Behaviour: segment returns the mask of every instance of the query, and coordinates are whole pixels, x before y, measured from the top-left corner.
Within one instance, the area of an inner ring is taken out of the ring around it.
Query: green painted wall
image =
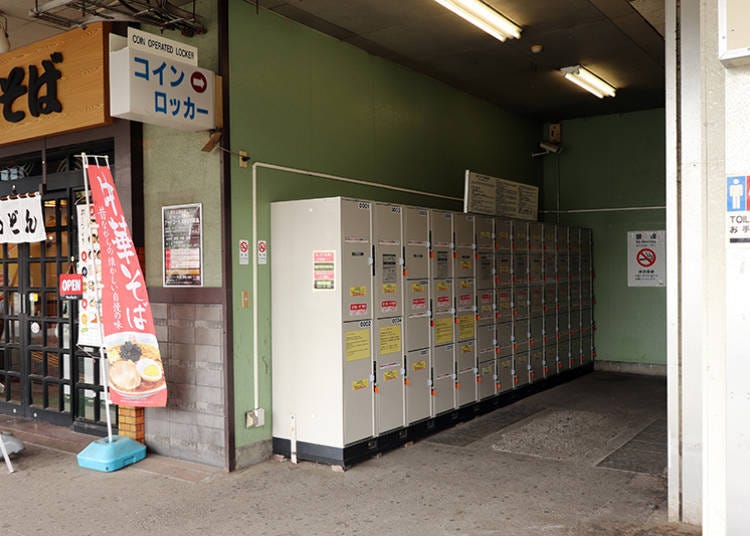
[[[658,109],[619,115],[612,115],[566,121],[562,123],[562,153],[544,157],[543,210],[595,209],[625,207],[665,206],[665,130],[664,109]],[[628,288],[627,283],[627,231],[665,229],[665,209],[628,212],[602,212],[559,215],[560,223],[593,228],[594,247],[596,341],[597,353],[600,360],[662,365],[666,363],[666,288]],[[556,215],[546,214],[546,221],[556,221]]]
[[[434,80],[261,9],[257,16],[254,6],[241,0],[230,0],[230,41],[231,151],[247,150],[253,161],[261,161],[455,196],[462,197],[464,170],[468,168],[501,177],[539,184],[542,167],[529,157],[539,138],[540,124],[513,115]],[[341,195],[457,209],[461,204],[274,171],[260,170],[258,186],[259,239],[269,239],[270,201]],[[234,346],[237,443],[238,447],[271,437],[270,415],[264,429],[245,429],[244,412],[252,408],[252,310],[241,306],[241,291],[251,289],[252,267],[238,265],[237,250],[233,248]],[[271,386],[270,265],[260,267],[258,300],[260,332],[260,406],[271,408]],[[232,171],[232,242],[252,236],[251,169],[241,169],[235,156]]]
[[[204,270],[204,287],[222,287],[221,259],[222,251],[221,237],[220,154],[217,150],[212,153],[201,152],[201,148],[208,140],[207,132],[188,132],[145,124],[143,128],[146,268],[146,281],[149,286],[162,286],[162,255],[161,206],[202,202],[204,242],[203,256]],[[176,32],[164,31],[164,36],[199,48],[199,67],[218,71],[218,34],[216,4],[214,0],[199,0],[196,8],[203,18],[208,29],[207,33],[188,39]],[[152,27],[143,27],[144,31],[159,35],[160,29]]]

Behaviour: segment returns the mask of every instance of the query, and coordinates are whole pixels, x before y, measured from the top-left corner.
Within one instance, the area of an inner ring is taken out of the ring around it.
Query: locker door
[[[476,265],[477,281],[477,288],[484,289],[491,288],[494,286],[495,272],[495,252],[487,251],[477,253]]]
[[[557,280],[557,261],[555,253],[546,253],[543,260],[544,264],[543,268],[544,272],[544,278],[545,283],[553,282]]]
[[[529,288],[529,316],[540,316],[544,314],[544,285],[531,285]]]
[[[526,351],[515,353],[513,358],[514,372],[514,387],[520,387],[529,383],[529,352]]]
[[[503,253],[496,255],[496,278],[498,286],[508,286],[512,284],[513,280],[513,258],[511,254],[507,253]]]
[[[593,360],[592,340],[590,336],[584,336],[581,340],[581,364],[584,365],[589,362]]]
[[[429,349],[424,349],[407,353],[406,362],[406,374],[405,383],[407,418],[407,425],[420,421],[429,417],[431,401],[430,392],[430,353]]]
[[[401,207],[376,203],[373,206],[373,244],[375,264],[374,301],[376,319],[402,316],[402,264],[403,264],[401,243]]]
[[[380,434],[404,426],[404,398],[402,336],[402,323],[400,318],[375,320],[375,369],[376,377],[375,404],[376,432]]]
[[[490,351],[494,353],[495,347],[495,324],[489,324],[491,325],[477,326],[477,348],[479,352]]]
[[[544,224],[539,222],[533,222],[528,224],[529,240],[529,249],[533,251],[542,251],[544,247],[543,232]]]
[[[472,215],[453,213],[453,219],[454,243],[455,250],[454,278],[471,278],[475,277],[474,269],[475,253],[474,216]]]
[[[497,305],[496,310],[498,322],[509,322],[513,317],[513,292],[511,287],[507,286],[508,287],[502,287],[497,290]]]
[[[530,283],[542,283],[544,279],[543,278],[543,271],[544,257],[542,253],[533,253],[529,255],[529,279],[528,277]]]
[[[568,239],[568,227],[558,226],[556,236],[556,248],[559,253],[568,252],[568,248],[569,244]]]
[[[519,287],[515,287],[513,291],[513,316],[514,320],[519,320],[528,318],[529,314],[529,292],[527,287],[523,286]]]
[[[528,319],[524,319],[520,320],[514,320],[513,325],[513,348],[515,352],[525,351],[528,349],[529,335],[529,323]]]
[[[556,226],[553,224],[544,224],[543,237],[544,246],[543,247],[544,251],[551,252],[555,252],[556,234]]]
[[[357,322],[347,322],[343,324],[342,332],[344,353],[343,360],[343,399],[344,445],[374,436],[373,410],[372,359],[372,320],[364,320]]]
[[[456,389],[457,405],[462,406],[476,401],[476,357],[474,340],[461,342],[456,344],[456,351],[457,372]]]
[[[557,344],[551,344],[544,347],[544,367],[545,377],[549,377],[558,374],[557,359]]]
[[[476,300],[478,309],[477,314],[478,319],[477,324],[480,325],[489,325],[495,323],[495,312],[496,304],[495,291],[491,289],[477,290]]]
[[[581,338],[575,338],[570,340],[570,368],[575,368],[581,365]]]
[[[454,397],[455,385],[454,362],[454,345],[434,347],[432,351],[433,365],[432,415],[435,416],[455,408]]]
[[[533,383],[533,382],[541,380],[544,378],[543,350],[541,347],[532,349],[529,353],[529,381]]]
[[[476,245],[477,251],[489,251],[491,252],[495,250],[494,229],[494,218],[487,216],[475,216]]]
[[[566,281],[566,283],[561,283],[558,285],[557,298],[558,311],[564,312],[568,310],[570,304],[569,291],[569,285]]]
[[[495,220],[495,239],[498,251],[506,252],[510,252],[512,248],[511,233],[511,221],[497,218]]]
[[[529,278],[529,257],[528,253],[522,252],[514,252],[513,257],[513,284],[524,284],[528,282]]]
[[[557,337],[559,341],[566,341],[570,339],[570,314],[566,311],[558,313],[557,330]]]
[[[429,347],[430,324],[429,297],[429,280],[405,280],[405,286],[406,299],[405,302],[405,313],[406,331],[405,335],[406,343],[406,352]]]
[[[505,358],[499,359],[497,363],[498,375],[496,387],[498,393],[507,391],[513,389],[513,376],[512,372],[513,368],[513,357],[507,357]]]
[[[493,355],[487,354],[487,360],[484,355],[480,355],[479,371],[477,380],[478,384],[478,399],[481,400],[496,395],[496,381],[497,377],[496,370],[496,361]]]
[[[498,354],[501,356],[508,356],[512,354],[513,346],[513,322],[506,322],[496,324],[496,333],[498,348]]]
[[[476,310],[475,301],[475,281],[471,278],[467,278],[465,279],[459,279],[455,280],[456,306],[459,311],[468,311],[473,312]]]
[[[528,242],[528,234],[527,223],[513,220],[512,223],[512,248],[515,253],[528,252],[529,245]]]
[[[557,286],[554,283],[550,284],[544,284],[544,305],[543,309],[545,313],[554,313],[557,309]]]
[[[558,371],[562,372],[570,369],[570,356],[571,358],[570,350],[571,346],[569,340],[562,340],[558,342],[558,353],[557,357],[558,361]]]
[[[370,264],[371,254],[371,203],[346,199],[341,199],[341,216],[342,240],[341,253],[342,315],[343,321],[350,321],[371,318],[373,314],[372,297],[372,268]]]
[[[557,319],[555,314],[554,314],[544,316],[543,335],[543,341],[544,345],[549,345],[554,343],[557,339]]]
[[[529,342],[530,346],[535,347],[542,347],[544,344],[544,317],[532,317],[529,322],[529,335],[530,337]]]
[[[429,257],[429,214],[428,210],[414,207],[405,207],[403,218],[404,227],[403,234],[405,256],[404,261],[405,263],[404,268],[406,277],[410,279],[423,279],[428,277]]]
[[[456,317],[454,340],[459,341],[471,340],[475,339],[475,314],[471,311],[465,311],[463,312],[459,312]]]
[[[430,211],[429,215],[430,225],[430,245],[431,277],[435,279],[444,279],[453,277],[453,244],[452,217],[451,213],[438,211]]]

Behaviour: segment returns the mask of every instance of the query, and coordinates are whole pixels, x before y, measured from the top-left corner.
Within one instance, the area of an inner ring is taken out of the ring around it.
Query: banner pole
[[[99,285],[99,274],[96,268],[96,259],[91,259],[92,256],[89,256],[93,264],[94,293],[95,292],[99,322],[98,321],[100,340],[99,350],[100,358],[100,372],[103,382],[105,401],[108,442],[112,443],[113,438],[110,405],[108,382],[108,365],[106,361],[102,317],[102,312],[101,295]],[[89,195],[89,180],[87,168],[88,164],[88,158],[85,152],[81,154],[83,164],[84,184],[85,197],[87,205],[91,206]],[[86,224],[89,230],[88,237],[91,250],[93,250],[91,227],[91,218],[89,213],[86,219]]]

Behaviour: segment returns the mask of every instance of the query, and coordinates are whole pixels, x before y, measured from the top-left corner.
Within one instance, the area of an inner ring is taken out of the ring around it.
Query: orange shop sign
[[[76,29],[0,55],[0,146],[104,125],[110,123],[107,104],[107,60],[106,41],[109,30],[104,23],[89,24],[85,29]]]

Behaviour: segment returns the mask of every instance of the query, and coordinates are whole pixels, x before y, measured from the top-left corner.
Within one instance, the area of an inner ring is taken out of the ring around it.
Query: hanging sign
[[[34,193],[29,195],[22,194],[21,196],[0,200],[0,243],[15,243],[38,242],[44,241],[46,237],[42,208],[42,197]]]
[[[145,282],[127,223],[114,184],[109,167],[90,165],[87,168],[101,247],[102,287],[101,311],[104,339],[109,367],[109,382],[112,403],[119,405],[141,407],[162,407],[166,405],[167,390],[163,366],[157,340]]]
[[[182,44],[185,56],[174,55],[178,47],[174,41],[165,42],[158,36],[141,32],[130,35],[130,40],[117,36],[110,36],[110,114],[115,117],[190,131],[208,130],[215,127],[214,92],[215,74],[211,71],[197,67],[194,61],[186,62],[191,52],[190,47]],[[133,42],[145,40],[145,47]],[[172,53],[164,53],[171,47]],[[149,41],[154,46],[148,47]]]
[[[665,231],[635,231],[628,233],[628,287],[666,287]]]
[[[80,299],[83,293],[83,276],[80,274],[60,274],[58,280],[58,292],[61,297],[67,299]]]
[[[202,205],[198,203],[162,207],[163,253],[163,286],[168,287],[191,286],[202,286]]]
[[[97,347],[102,345],[100,329],[99,302],[101,291],[98,296],[96,292],[97,284],[95,278],[98,274],[99,283],[97,288],[102,289],[101,275],[100,244],[98,238],[98,231],[93,212],[93,204],[77,205],[77,221],[79,258],[77,264],[77,272],[83,277],[83,292],[78,309],[78,345]]]

